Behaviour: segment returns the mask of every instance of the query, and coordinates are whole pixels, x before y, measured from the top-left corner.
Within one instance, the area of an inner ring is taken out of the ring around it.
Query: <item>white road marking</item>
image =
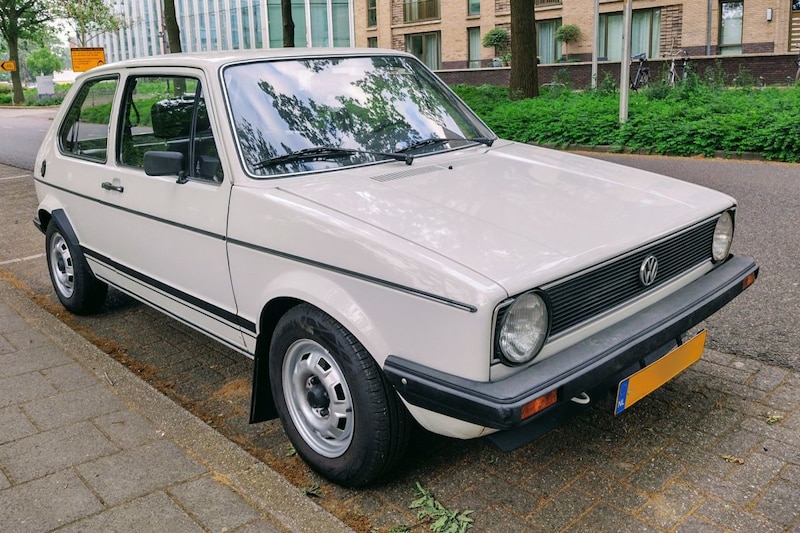
[[[20,175],[0,178],[0,181],[5,181],[9,180],[25,178],[32,177],[32,175],[30,174],[23,174],[25,175]]]
[[[9,264],[22,262],[30,260],[37,259],[44,257],[46,255],[43,253],[38,254],[26,257],[13,259],[4,261],[0,261],[0,266]]]

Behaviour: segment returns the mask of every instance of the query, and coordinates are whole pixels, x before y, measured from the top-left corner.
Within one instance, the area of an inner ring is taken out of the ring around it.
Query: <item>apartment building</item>
[[[777,54],[797,51],[800,44],[800,0],[632,0],[632,54],[645,53],[651,58],[661,57],[673,50],[684,50],[692,56],[712,56],[754,54]],[[499,51],[481,46],[483,34],[496,27],[510,28],[510,0],[353,0],[355,40],[356,46],[376,46],[410,51],[433,69],[460,69],[492,66]],[[544,65],[566,61],[589,61],[592,55],[594,30],[594,0],[535,0],[539,62]],[[623,18],[623,0],[599,0],[599,57],[609,61],[620,61]],[[580,28],[579,38],[567,47],[555,40],[556,30],[563,24],[574,24]]]

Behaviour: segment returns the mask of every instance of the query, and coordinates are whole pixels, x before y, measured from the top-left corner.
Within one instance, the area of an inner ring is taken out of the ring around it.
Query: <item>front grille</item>
[[[711,259],[713,235],[718,216],[681,232],[561,281],[542,287],[550,302],[551,316],[551,326],[550,337],[554,336],[672,280],[689,270]],[[658,269],[656,281],[648,287],[643,286],[639,279],[639,271],[643,261],[651,254],[658,259]]]

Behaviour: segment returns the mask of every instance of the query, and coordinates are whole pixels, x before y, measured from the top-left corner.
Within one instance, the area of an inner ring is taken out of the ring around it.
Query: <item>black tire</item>
[[[51,219],[46,232],[46,254],[48,268],[52,284],[59,299],[63,306],[71,312],[79,315],[97,312],[102,306],[105,300],[108,288],[106,284],[96,279],[89,268],[82,251],[71,244],[55,221]]]
[[[278,323],[271,342],[269,366],[272,395],[281,421],[290,440],[298,453],[310,467],[329,480],[344,486],[363,486],[375,481],[391,470],[402,456],[408,443],[409,429],[409,416],[403,404],[372,357],[356,338],[333,318],[311,305],[301,304],[288,311]]]

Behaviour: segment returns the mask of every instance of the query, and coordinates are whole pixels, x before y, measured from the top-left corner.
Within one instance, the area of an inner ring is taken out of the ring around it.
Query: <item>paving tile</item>
[[[172,488],[168,491],[181,505],[199,520],[202,525],[213,531],[231,530],[262,517],[245,500],[227,486],[207,476]]]
[[[65,470],[43,478],[0,491],[0,522],[4,531],[15,532],[34,532],[47,531],[102,510],[102,505],[74,472]]]
[[[785,379],[789,372],[788,370],[779,367],[763,365],[754,375],[748,383],[748,385],[760,390],[769,391],[773,390],[776,387]]]
[[[34,328],[30,327],[28,328],[21,328],[3,333],[3,337],[19,350],[25,350],[42,347],[46,345],[52,347],[52,342]]]
[[[792,463],[800,465],[800,447],[794,446],[778,440],[767,439],[762,444],[760,448],[762,452],[790,463]]]
[[[45,476],[71,466],[89,461],[117,452],[118,448],[114,445],[90,423],[85,422],[33,435],[1,445],[0,446],[0,462],[6,469],[17,484]]]
[[[96,385],[97,381],[96,377],[79,365],[75,363],[72,363],[45,369],[41,371],[42,375],[60,392],[67,392]]]
[[[600,473],[592,471],[588,471],[577,480],[572,486],[584,492],[596,501],[611,505],[620,509],[633,512],[647,502],[647,497],[638,489],[622,481],[608,477]]]
[[[619,510],[604,504],[598,504],[592,508],[573,525],[566,530],[567,533],[613,533],[628,532],[647,533],[656,531],[655,529],[631,516],[624,513]],[[518,531],[526,531],[522,529]]]
[[[101,384],[96,384],[90,387],[62,393],[28,403],[23,406],[24,410],[38,426],[44,429],[50,429],[101,416],[125,408],[125,406],[118,397]]]
[[[530,514],[538,509],[541,496],[536,496],[517,486],[510,485],[497,476],[490,476],[482,482],[475,485],[475,490],[479,493],[489,495],[492,502],[499,506],[503,506],[523,516]],[[437,497],[441,497],[443,490],[436,491]],[[450,485],[449,481],[445,481],[444,485]],[[462,484],[459,486],[464,487],[469,485]]]
[[[55,388],[37,371],[0,379],[0,408],[50,396],[57,392]],[[3,365],[0,360],[0,367]]]
[[[784,480],[779,480],[771,486],[757,502],[754,509],[762,514],[779,523],[788,526],[795,522],[800,514],[800,485],[795,484]]]
[[[743,486],[731,480],[724,479],[701,470],[693,469],[689,469],[681,475],[680,480],[684,483],[695,488],[704,494],[714,496],[722,500],[741,506],[745,506],[757,496],[758,492],[753,488]]]
[[[702,520],[698,518],[690,516],[679,525],[674,531],[674,533],[726,533],[724,529],[707,521]]]
[[[64,354],[61,350],[51,344],[44,344],[46,345],[22,349],[0,355],[0,379],[27,373],[65,364],[72,362]]]
[[[700,501],[703,497],[696,491],[679,483],[673,483],[664,490],[653,495],[645,506],[641,513],[641,517],[658,526],[665,529],[671,529],[686,518],[690,512]]]
[[[771,439],[781,441],[796,447],[800,447],[800,429],[791,427],[782,421],[775,424],[766,424],[766,415],[762,418],[748,418],[743,421],[742,427],[754,433],[765,435]]]
[[[712,499],[708,499],[699,507],[695,513],[698,516],[703,517],[719,525],[725,529],[736,532],[747,533],[759,532],[760,533],[767,533],[783,531],[783,527],[763,516],[746,511],[739,507],[726,502],[723,502]]]
[[[129,410],[122,410],[94,419],[94,424],[117,445],[123,449],[131,449],[156,440],[163,438],[163,434],[148,420],[137,413]]]
[[[777,458],[766,455],[762,453],[753,453],[746,458],[745,463],[735,469],[729,474],[728,479],[744,487],[760,492],[774,479],[778,477],[779,473],[784,466],[785,462]]]
[[[157,441],[79,466],[78,470],[81,474],[107,504],[114,505],[122,501],[190,479],[205,472],[205,468],[189,457],[176,445],[170,441]]]
[[[0,445],[8,442],[31,435],[37,432],[37,429],[16,405],[0,409]]]
[[[201,533],[205,531],[163,492],[156,492],[123,505],[108,510],[59,530],[59,533],[110,532],[162,533],[166,531],[173,533]]]
[[[0,334],[0,355],[11,353],[16,351],[17,349]]]
[[[800,486],[800,466],[796,465],[786,465],[782,470],[780,474],[782,478],[795,484]]]
[[[665,455],[658,455],[647,462],[629,476],[626,481],[631,485],[640,489],[653,492],[661,490],[668,482],[680,474],[685,468],[683,464]]]
[[[732,432],[726,435],[720,441],[713,451],[720,455],[728,455],[738,457],[742,457],[747,455],[757,446],[765,440],[765,437],[761,434],[745,430],[746,429],[738,428]]]
[[[265,519],[263,519],[245,525],[230,533],[280,533],[284,530],[273,523]]]
[[[593,505],[592,499],[580,491],[570,488],[564,491],[559,493],[538,512],[529,517],[529,522],[542,526],[548,531],[558,531],[566,527],[580,516]]]

